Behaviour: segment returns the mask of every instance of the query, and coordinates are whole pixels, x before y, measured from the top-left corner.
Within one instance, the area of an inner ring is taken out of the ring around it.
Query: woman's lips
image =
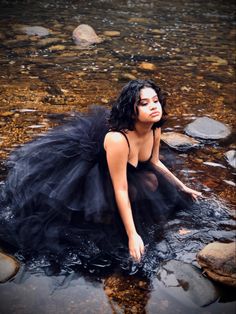
[[[153,116],[157,116],[161,114],[157,111],[150,114],[153,118]]]

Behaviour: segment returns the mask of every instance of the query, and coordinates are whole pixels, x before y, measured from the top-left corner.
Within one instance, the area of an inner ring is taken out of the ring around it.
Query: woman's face
[[[137,103],[138,115],[137,120],[141,122],[150,123],[154,123],[159,122],[162,116],[162,107],[159,101],[157,94],[154,89],[153,89],[149,87],[146,87],[140,90],[140,100],[138,104]]]

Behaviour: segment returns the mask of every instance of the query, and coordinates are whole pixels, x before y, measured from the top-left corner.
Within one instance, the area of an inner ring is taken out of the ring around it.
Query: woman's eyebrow
[[[149,100],[149,99],[149,98],[140,98],[140,101],[145,100]],[[156,98],[158,98],[158,96],[156,95],[150,98],[151,99]]]

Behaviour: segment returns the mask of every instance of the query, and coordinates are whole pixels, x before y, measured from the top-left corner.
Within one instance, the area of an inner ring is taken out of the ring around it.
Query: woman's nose
[[[150,105],[151,109],[155,109],[159,106],[159,102],[151,102]]]

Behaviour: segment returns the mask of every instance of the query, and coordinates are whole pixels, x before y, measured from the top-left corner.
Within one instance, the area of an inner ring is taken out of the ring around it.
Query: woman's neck
[[[149,124],[149,123],[147,124],[136,122],[134,130],[137,134],[139,136],[144,136],[149,133],[150,133],[150,132],[152,129],[153,124]]]

